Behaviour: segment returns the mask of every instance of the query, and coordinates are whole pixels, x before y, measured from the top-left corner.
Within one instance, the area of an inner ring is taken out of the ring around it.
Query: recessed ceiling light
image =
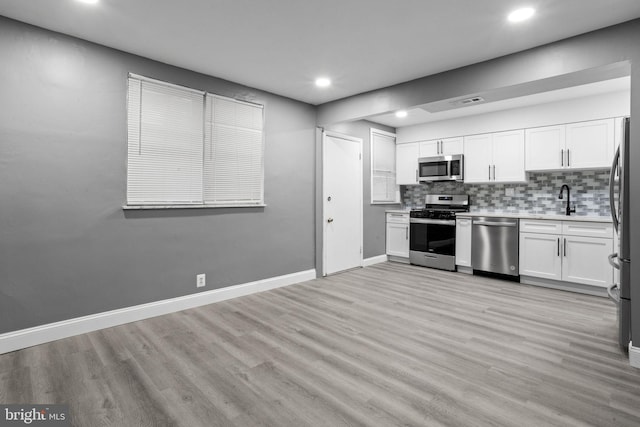
[[[321,87],[327,87],[331,85],[331,80],[327,78],[321,77],[323,78],[317,78],[315,81],[316,86]]]
[[[519,9],[512,12],[508,15],[508,20],[511,22],[520,22],[526,20],[530,18],[534,15],[535,11],[533,8],[521,8],[523,9]]]
[[[395,115],[396,117],[401,118],[407,117],[408,112],[404,110],[400,110],[395,113]]]
[[[98,3],[99,0],[76,0],[82,3],[90,4],[94,4]]]

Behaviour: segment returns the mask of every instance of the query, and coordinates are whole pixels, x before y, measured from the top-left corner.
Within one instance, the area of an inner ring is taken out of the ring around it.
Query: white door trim
[[[360,151],[359,162],[360,178],[359,191],[360,207],[359,211],[360,221],[360,261],[359,266],[363,267],[363,257],[364,253],[363,242],[363,179],[363,139],[333,131],[323,130],[322,135],[322,167],[323,171],[322,176],[322,216],[320,219],[322,226],[323,239],[322,246],[322,276],[327,276],[327,244],[326,209],[327,197],[325,192],[327,187],[326,183],[327,171],[326,167],[327,163],[325,145],[326,141],[326,137],[333,137],[355,142],[359,144]]]

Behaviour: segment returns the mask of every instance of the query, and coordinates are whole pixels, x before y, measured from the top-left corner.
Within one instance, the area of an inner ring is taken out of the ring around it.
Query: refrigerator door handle
[[[610,265],[614,268],[618,270],[621,268],[619,263],[613,260],[618,258],[618,253],[613,253],[608,256],[608,261]]]
[[[610,173],[609,186],[609,197],[610,209],[613,225],[616,232],[618,232],[619,226],[619,219],[618,214],[615,207],[614,195],[615,183],[615,178],[616,170],[619,166],[620,151],[620,147],[618,147],[614,156],[614,157]]]
[[[620,299],[619,295],[620,294],[616,295],[615,290],[619,288],[617,284],[613,284],[607,288],[607,293],[609,298],[617,305],[619,305],[620,301]]]

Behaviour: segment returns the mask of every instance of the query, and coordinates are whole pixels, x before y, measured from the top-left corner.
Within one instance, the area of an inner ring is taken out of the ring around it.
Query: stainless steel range
[[[455,213],[469,212],[469,195],[426,195],[424,209],[410,211],[410,264],[455,271]]]

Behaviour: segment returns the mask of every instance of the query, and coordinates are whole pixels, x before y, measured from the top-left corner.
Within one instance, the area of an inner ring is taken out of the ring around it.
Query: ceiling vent
[[[474,104],[479,103],[484,101],[484,98],[480,97],[470,97],[472,98],[468,98],[461,100],[455,102],[455,103],[461,106],[471,105]]]

